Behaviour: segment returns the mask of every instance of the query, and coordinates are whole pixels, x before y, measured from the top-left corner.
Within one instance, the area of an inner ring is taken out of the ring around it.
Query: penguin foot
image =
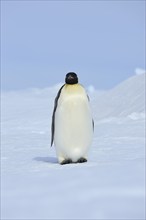
[[[82,157],[79,159],[78,159],[77,163],[82,163],[87,162],[87,159]]]
[[[64,160],[59,164],[63,165],[72,163],[72,160],[70,159],[66,159]]]

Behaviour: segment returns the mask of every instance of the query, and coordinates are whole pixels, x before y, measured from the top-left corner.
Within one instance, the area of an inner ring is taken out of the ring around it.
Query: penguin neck
[[[67,93],[75,93],[79,94],[80,93],[84,90],[82,86],[83,85],[81,85],[78,83],[72,85],[68,84],[65,84],[64,89]]]
[[[77,83],[74,83],[76,84],[65,84],[65,87],[67,88],[74,89],[72,88],[76,88],[81,84]]]
[[[79,85],[79,83],[75,83],[71,84],[67,83],[64,85],[68,86],[72,86]]]

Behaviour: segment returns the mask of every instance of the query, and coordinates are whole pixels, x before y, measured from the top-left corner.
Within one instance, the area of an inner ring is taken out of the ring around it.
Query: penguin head
[[[78,79],[77,74],[73,72],[70,72],[66,74],[65,83],[68,84],[72,84],[70,85],[77,84],[78,83]]]

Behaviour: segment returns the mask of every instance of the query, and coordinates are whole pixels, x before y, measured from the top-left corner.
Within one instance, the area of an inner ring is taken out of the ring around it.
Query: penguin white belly
[[[54,141],[59,162],[61,162],[65,159],[71,158],[73,162],[75,162],[80,158],[82,157],[87,158],[87,156],[88,150],[91,144],[93,132],[93,128],[92,119],[89,103],[85,93],[83,96],[74,94],[72,97],[66,96],[63,100],[63,97],[58,104],[55,115],[55,126]]]

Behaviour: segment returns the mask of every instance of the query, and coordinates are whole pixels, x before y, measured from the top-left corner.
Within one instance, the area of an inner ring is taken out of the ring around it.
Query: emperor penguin
[[[53,112],[52,119],[52,125],[51,129],[52,133],[51,142],[51,147],[54,143],[58,160],[61,165],[65,164],[74,163],[80,163],[87,162],[88,158],[88,152],[91,145],[92,141],[94,126],[94,122],[92,118],[91,108],[90,107],[89,98],[83,86],[78,83],[78,78],[77,74],[73,72],[69,72],[65,78],[65,83],[60,89],[55,99]]]

